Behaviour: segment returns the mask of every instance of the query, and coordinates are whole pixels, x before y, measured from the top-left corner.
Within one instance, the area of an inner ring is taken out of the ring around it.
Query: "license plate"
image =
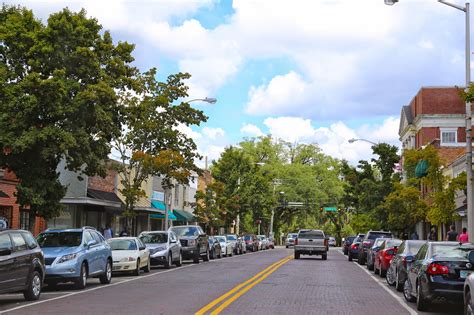
[[[461,270],[460,273],[460,278],[464,278],[463,279],[468,277],[472,272],[473,271]]]

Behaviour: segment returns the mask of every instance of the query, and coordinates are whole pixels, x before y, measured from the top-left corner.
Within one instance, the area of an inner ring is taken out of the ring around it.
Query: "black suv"
[[[209,242],[208,237],[199,225],[189,225],[187,226],[175,226],[170,228],[177,236],[181,244],[182,248],[181,250],[183,259],[192,259],[194,263],[199,263],[202,256],[203,261],[209,261],[210,255]]]
[[[22,230],[0,230],[0,293],[7,293],[22,292],[26,300],[35,300],[39,299],[43,285],[45,273],[44,264],[44,256],[37,242],[30,232]]]
[[[367,260],[367,254],[369,249],[373,246],[375,239],[380,238],[393,238],[393,236],[392,232],[382,231],[369,231],[365,236],[362,242],[359,253],[358,263],[361,265],[365,264]]]

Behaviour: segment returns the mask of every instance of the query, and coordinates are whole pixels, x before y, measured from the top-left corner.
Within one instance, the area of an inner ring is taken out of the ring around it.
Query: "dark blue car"
[[[354,259],[358,259],[360,247],[362,241],[365,235],[366,234],[358,234],[357,236],[349,247],[348,250],[348,261],[352,261]]]

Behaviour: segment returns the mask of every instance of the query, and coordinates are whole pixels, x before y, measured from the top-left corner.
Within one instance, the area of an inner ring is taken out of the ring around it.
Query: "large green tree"
[[[66,163],[66,168],[73,171],[80,171],[88,175],[105,173],[103,161],[109,153],[111,140],[120,134],[118,91],[133,89],[138,70],[131,65],[133,45],[123,42],[114,43],[109,32],[103,30],[97,20],[87,17],[85,10],[75,13],[67,9],[51,15],[45,24],[35,18],[32,12],[24,8],[3,5],[0,14],[0,167],[13,171],[20,180],[17,190],[17,199],[21,206],[30,208],[31,213],[47,218],[56,217],[61,207],[59,202],[65,193],[65,188],[59,183],[57,166],[62,158]]]

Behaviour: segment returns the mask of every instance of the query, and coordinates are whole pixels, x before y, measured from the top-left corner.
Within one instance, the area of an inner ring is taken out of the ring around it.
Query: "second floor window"
[[[444,129],[446,130],[441,130],[441,144],[450,144],[457,143],[457,130],[455,129]]]

